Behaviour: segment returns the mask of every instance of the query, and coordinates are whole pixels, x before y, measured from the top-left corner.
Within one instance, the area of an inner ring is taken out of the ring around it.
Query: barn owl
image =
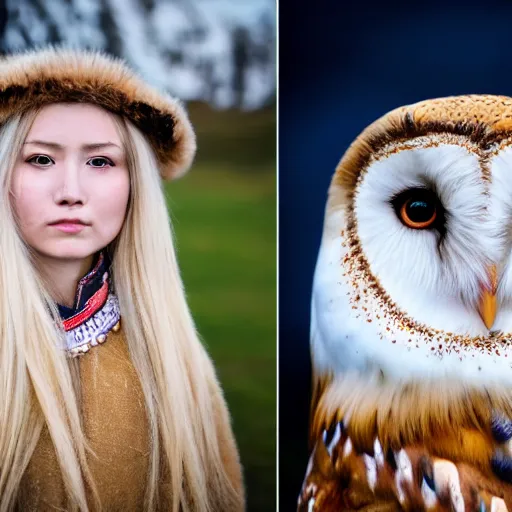
[[[496,477],[495,465],[501,461],[512,475],[511,449],[512,419],[512,98],[484,95],[471,95],[430,100],[393,110],[369,126],[349,147],[336,169],[329,189],[322,239],[314,275],[311,314],[311,350],[313,381],[310,426],[311,456],[298,505],[308,510],[342,510],[366,504],[369,510],[469,510],[512,510],[512,485]]]

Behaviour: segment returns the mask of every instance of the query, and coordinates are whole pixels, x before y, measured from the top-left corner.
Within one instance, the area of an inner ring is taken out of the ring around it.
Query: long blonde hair
[[[130,170],[131,190],[127,215],[121,232],[108,249],[111,253],[114,284],[119,301],[129,352],[143,388],[152,441],[145,510],[158,510],[158,483],[163,465],[170,471],[173,511],[192,511],[241,510],[243,498],[233,486],[223,465],[218,442],[219,429],[215,418],[222,415],[211,396],[222,399],[213,366],[197,335],[186,301],[173,244],[170,223],[155,155],[145,137],[127,120],[113,116],[122,137]],[[9,119],[0,132],[0,178],[2,190],[0,207],[0,512],[12,510],[23,473],[27,466],[45,423],[52,438],[72,510],[89,510],[85,491],[86,481],[92,490],[96,509],[102,508],[87,463],[87,441],[81,428],[74,365],[64,354],[64,333],[57,308],[35,267],[30,250],[21,238],[12,204],[10,189],[14,165],[38,111],[34,110]]]

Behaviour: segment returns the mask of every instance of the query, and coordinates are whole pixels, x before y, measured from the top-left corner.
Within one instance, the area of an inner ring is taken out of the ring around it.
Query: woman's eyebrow
[[[122,149],[120,146],[114,143],[110,142],[105,142],[107,143],[93,143],[85,144],[81,146],[81,149],[86,151],[93,150],[102,149],[110,147],[116,147],[114,148]]]
[[[112,142],[102,142],[98,143],[90,143],[81,145],[81,150],[86,151],[102,149],[109,147],[114,147],[122,149],[120,146]],[[32,140],[30,141],[25,141],[24,145],[30,144],[49,147],[49,148],[57,150],[62,150],[66,147],[58,143],[48,141],[38,140]]]

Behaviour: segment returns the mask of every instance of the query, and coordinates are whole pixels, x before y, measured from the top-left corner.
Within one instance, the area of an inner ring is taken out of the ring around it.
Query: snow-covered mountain
[[[4,32],[2,50],[7,52],[45,44],[63,42],[74,46],[101,49],[123,57],[149,82],[185,100],[204,100],[219,108],[238,106],[248,109],[260,108],[274,97],[276,84],[276,6],[274,0],[4,0],[7,8],[7,21]]]

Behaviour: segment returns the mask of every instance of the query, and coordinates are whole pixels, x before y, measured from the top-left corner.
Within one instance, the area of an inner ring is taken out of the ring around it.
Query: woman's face
[[[13,180],[14,207],[18,217],[22,235],[25,241],[45,260],[84,260],[109,244],[120,232],[125,217],[130,191],[130,182],[125,153],[112,115],[99,107],[87,104],[53,104],[43,108],[37,116],[29,132],[15,166]]]

